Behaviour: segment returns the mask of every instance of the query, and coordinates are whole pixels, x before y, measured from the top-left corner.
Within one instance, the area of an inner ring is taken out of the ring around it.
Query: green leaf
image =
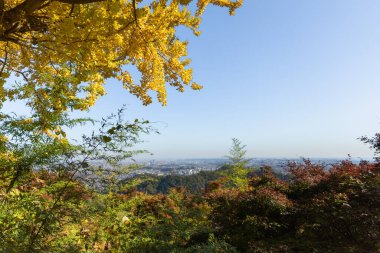
[[[103,136],[101,137],[104,143],[107,143],[111,141],[113,139],[111,137],[107,136]]]
[[[110,128],[107,132],[110,134],[114,134],[115,132],[115,127],[111,127],[113,128]]]

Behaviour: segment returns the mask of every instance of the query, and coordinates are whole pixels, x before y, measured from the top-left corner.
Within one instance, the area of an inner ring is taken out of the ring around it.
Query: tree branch
[[[8,41],[4,50],[5,52],[5,54],[4,59],[2,67],[0,71],[0,79],[2,75],[7,63],[8,57]]]
[[[30,14],[39,9],[41,5],[42,5],[47,1],[45,0],[25,0],[25,1],[11,9],[5,12],[5,18],[9,18],[14,16],[16,14],[21,14],[21,12],[25,12],[26,14]]]
[[[3,40],[8,41],[7,37],[10,34],[17,32],[35,31],[42,32],[46,30],[46,26],[43,20],[40,20],[40,17],[32,15],[34,12],[44,8],[54,1],[62,3],[74,5],[75,4],[86,4],[98,2],[103,2],[107,0],[26,0],[14,7],[10,9],[5,11],[5,0],[0,0],[0,28],[2,25],[2,31],[0,31],[0,36]],[[25,25],[25,19],[28,22]]]
[[[132,0],[133,11],[134,17],[135,22],[138,27],[139,27],[138,22],[137,15],[136,4],[136,0]]]
[[[72,4],[87,4],[97,2],[104,2],[107,0],[55,0],[55,1],[63,3]]]
[[[0,0],[0,15],[2,15],[4,11],[5,4],[5,0]]]

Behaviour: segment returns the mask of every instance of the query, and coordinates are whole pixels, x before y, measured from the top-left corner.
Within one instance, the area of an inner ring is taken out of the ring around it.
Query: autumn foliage
[[[200,34],[199,26],[203,12],[208,5],[215,5],[228,8],[231,14],[242,4],[242,0],[233,1],[227,0],[161,0],[157,1],[125,0],[58,0],[54,1],[40,0],[0,0],[0,110],[4,101],[24,101],[35,116],[31,118],[36,124],[36,128],[44,133],[54,134],[53,119],[68,110],[86,110],[93,106],[98,98],[106,94],[104,86],[106,80],[113,78],[119,80],[126,90],[140,99],[144,105],[152,103],[152,90],[161,104],[166,105],[166,96],[167,86],[172,86],[182,93],[187,85],[196,90],[203,88],[192,79],[192,71],[187,53],[188,42],[179,38],[176,28],[185,26],[197,36]]]
[[[244,146],[236,138],[229,157],[232,163],[219,171],[216,178],[202,189],[197,185],[197,192],[181,187],[165,190],[165,194],[145,194],[118,179],[137,167],[121,165],[123,161],[146,151],[129,149],[140,140],[140,134],[154,132],[147,121],[124,122],[121,118],[122,110],[98,122],[90,119],[71,119],[67,111],[86,110],[92,107],[99,97],[107,94],[103,84],[110,79],[117,79],[126,90],[140,99],[144,105],[152,103],[154,94],[161,105],[166,105],[167,85],[181,92],[188,86],[195,90],[203,88],[194,81],[187,52],[188,42],[178,37],[177,28],[181,26],[187,27],[198,37],[202,13],[208,5],[215,5],[228,8],[231,15],[242,4],[242,0],[54,0],[0,0],[0,111],[6,101],[24,102],[31,114],[26,117],[0,112],[0,252],[13,253],[48,252],[136,252],[140,253],[163,252],[279,252],[380,252],[380,134],[372,138],[360,138],[375,150],[375,162],[362,161],[358,164],[348,160],[329,166],[314,164],[307,160],[302,163],[289,163],[284,174],[278,175],[268,167],[247,169]],[[83,137],[82,142],[70,143],[64,129],[89,123],[100,124],[99,131]]]
[[[216,229],[216,234],[243,252],[374,252],[379,249],[380,203],[379,199],[380,165],[366,162],[355,164],[349,161],[343,161],[328,170],[322,165],[311,164],[307,159],[303,164],[288,164],[290,180],[279,180],[269,170],[260,176],[254,176],[250,181],[251,188],[245,192],[235,189],[215,192],[207,195],[213,209],[212,214],[213,225]]]
[[[9,193],[1,196],[2,203],[0,221],[0,248],[2,252],[187,252],[376,252],[379,248],[380,235],[379,231],[380,223],[380,164],[365,162],[357,164],[347,160],[328,168],[322,164],[313,164],[306,159],[302,164],[288,163],[287,179],[280,179],[268,167],[256,171],[249,179],[249,187],[224,187],[225,179],[212,182],[208,190],[201,194],[193,195],[180,188],[171,190],[168,194],[149,195],[136,191],[131,191],[122,193],[112,192],[100,194],[64,174],[60,175],[43,171],[33,173]],[[68,182],[64,195],[58,192],[59,186]]]
[[[14,145],[7,144],[0,147],[4,151],[12,147],[21,159],[11,161],[4,159],[9,169],[0,169],[0,252],[15,253],[34,252],[230,252],[377,252],[380,248],[380,164],[376,159],[372,162],[363,161],[357,164],[348,159],[332,165],[318,164],[305,159],[302,163],[289,162],[282,173],[274,172],[270,167],[250,168],[241,163],[229,164],[214,172],[216,177],[200,191],[191,192],[191,188],[177,187],[160,194],[150,194],[139,192],[135,184],[127,184],[121,177],[136,167],[124,167],[118,162],[144,151],[132,151],[128,149],[139,141],[139,132],[147,133],[152,130],[145,121],[123,122],[121,112],[104,120],[100,125],[99,132],[83,138],[83,144],[76,146],[69,146],[53,141],[38,145],[32,142],[24,142],[29,136],[23,129],[11,128],[15,140]],[[378,144],[376,137],[368,141],[378,154]],[[102,160],[108,169],[93,164]],[[191,182],[197,184],[196,177],[192,177]],[[17,139],[23,143],[18,147]]]

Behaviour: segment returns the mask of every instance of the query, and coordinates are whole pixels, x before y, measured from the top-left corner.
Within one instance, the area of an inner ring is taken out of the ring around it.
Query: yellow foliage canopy
[[[207,5],[212,4],[229,8],[231,14],[242,4],[242,0],[154,0],[148,1],[132,0],[0,0],[0,105],[7,100],[25,100],[42,122],[48,122],[51,115],[58,114],[68,110],[86,110],[94,104],[98,97],[105,94],[104,85],[107,78],[115,78],[121,81],[125,89],[139,98],[145,106],[153,101],[148,91],[156,92],[158,100],[162,105],[166,105],[166,84],[171,85],[181,92],[187,84],[196,90],[203,87],[192,81],[192,69],[188,67],[190,61],[187,57],[187,42],[176,38],[176,27],[185,26],[192,30],[197,36],[202,14]],[[124,69],[129,65],[136,66],[141,74],[141,79],[137,81],[132,78],[130,73]],[[196,5],[196,11],[191,11],[191,5]],[[13,76],[18,76],[17,81],[12,83]]]

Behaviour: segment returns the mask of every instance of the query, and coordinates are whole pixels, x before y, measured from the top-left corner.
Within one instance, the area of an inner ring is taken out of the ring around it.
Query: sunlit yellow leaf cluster
[[[103,86],[108,78],[115,78],[121,81],[124,88],[137,97],[146,105],[152,103],[152,94],[156,93],[158,101],[165,106],[167,85],[173,86],[181,93],[188,84],[194,91],[202,88],[192,80],[192,70],[189,66],[190,61],[187,57],[187,41],[180,40],[176,35],[176,28],[180,26],[189,27],[197,36],[202,14],[207,5],[211,4],[229,8],[231,13],[242,4],[242,0],[233,1],[227,0],[157,0],[151,1],[117,0],[59,0],[55,1],[37,0],[5,0],[4,10],[0,10],[4,17],[0,23],[0,103],[9,100],[25,100],[40,119],[41,123],[49,121],[49,116],[71,110],[86,110],[93,105],[99,97],[107,94]],[[140,74],[130,73],[130,66],[134,66]]]

